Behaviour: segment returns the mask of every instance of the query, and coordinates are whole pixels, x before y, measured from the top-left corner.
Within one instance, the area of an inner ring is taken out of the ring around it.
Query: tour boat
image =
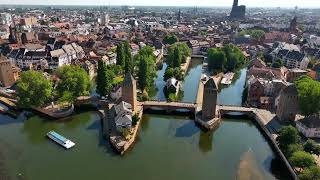
[[[69,149],[75,145],[75,143],[55,132],[53,131],[51,131],[47,133],[47,135],[48,137],[62,146],[67,149]]]

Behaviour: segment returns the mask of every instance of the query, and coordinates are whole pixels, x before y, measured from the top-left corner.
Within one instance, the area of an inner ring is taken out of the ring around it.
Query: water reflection
[[[261,172],[262,171],[259,167],[254,156],[254,155],[250,149],[249,151],[245,152],[241,158],[239,165],[236,179],[239,180],[263,180],[263,176]]]
[[[214,131],[207,131],[209,132],[200,131],[199,140],[199,150],[200,148],[201,152],[206,153],[212,151],[213,143],[213,135]]]

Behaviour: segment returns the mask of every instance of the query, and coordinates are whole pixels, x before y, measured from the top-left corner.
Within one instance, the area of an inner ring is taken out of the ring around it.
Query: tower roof
[[[135,80],[131,74],[129,73],[128,72],[125,76],[123,83],[126,84],[132,84]]]
[[[216,83],[215,82],[213,78],[211,78],[205,83],[204,87],[205,85],[205,88],[210,88],[217,89]]]

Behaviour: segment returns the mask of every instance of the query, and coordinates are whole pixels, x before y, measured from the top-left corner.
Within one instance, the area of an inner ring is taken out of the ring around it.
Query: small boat
[[[75,144],[75,143],[68,139],[67,139],[54,131],[51,131],[47,133],[47,137],[48,137],[62,146],[67,149],[68,149],[72,148]]]
[[[234,73],[228,73],[224,75],[222,81],[221,79],[221,84],[228,85],[230,85],[232,82],[233,76],[234,78]]]

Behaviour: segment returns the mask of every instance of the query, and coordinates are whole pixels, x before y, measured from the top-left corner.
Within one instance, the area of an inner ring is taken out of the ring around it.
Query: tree
[[[131,53],[131,49],[128,41],[126,41],[126,43],[125,41],[123,45],[124,57],[124,69],[125,73],[132,73],[133,71],[133,66],[134,68],[133,61]]]
[[[167,62],[168,66],[173,68],[178,67],[180,67],[181,63],[185,63],[186,62],[186,58],[190,56],[191,55],[191,51],[189,47],[188,47],[186,43],[176,43],[172,45],[171,45],[168,50]]]
[[[122,66],[120,67],[124,67],[125,63],[125,57],[124,59],[125,54],[124,53],[123,45],[124,44],[120,43],[117,45],[116,52],[117,55],[116,60],[116,64]]]
[[[79,66],[64,66],[59,68],[58,67],[57,72],[56,72],[59,78],[58,84],[57,86],[57,90],[59,98],[63,97],[64,94],[71,94],[72,98],[69,99],[71,100],[69,103],[73,102],[77,97],[85,95],[89,95],[91,87],[91,84],[90,79],[88,75],[84,69]]]
[[[320,100],[319,102],[320,96],[320,82],[315,81],[309,77],[307,76],[303,76],[301,77],[295,81],[295,85],[297,89],[298,93],[298,97],[299,107],[301,111],[305,116],[309,116],[314,114],[320,111]]]
[[[174,69],[169,67],[170,68],[167,68],[164,74],[164,81],[166,81],[172,77],[174,77]]]
[[[279,59],[274,60],[276,61],[272,63],[272,67],[275,68],[279,68],[283,66],[281,59],[277,58]]]
[[[311,154],[303,151],[298,151],[294,153],[293,154],[289,159],[289,160],[295,167],[302,168],[308,168],[316,164],[315,160]]]
[[[320,179],[320,168],[317,166],[313,166],[309,168],[305,168],[301,174],[299,175],[299,179],[302,180],[316,180]]]
[[[153,53],[153,49],[149,46],[145,46],[147,47],[142,48],[135,57],[135,61],[139,62],[138,68],[138,85],[142,92],[146,89],[148,89],[152,86],[154,78],[155,78],[156,74],[156,69],[155,64],[156,58]]]
[[[308,139],[304,144],[303,146],[304,150],[305,151],[312,154],[316,151],[318,144],[317,146],[316,142],[310,139]]]
[[[211,70],[217,70],[222,71],[224,70],[224,66],[227,60],[226,58],[226,54],[222,51],[217,49],[211,48],[208,51],[208,68]]]
[[[164,44],[173,44],[179,41],[178,37],[174,35],[166,35],[163,40]]]
[[[31,71],[25,71],[21,73],[21,77],[19,81],[18,79],[17,86],[17,91],[16,91],[18,99],[18,105],[24,108],[39,107],[43,106],[51,100],[53,91],[53,85],[51,81],[46,79],[41,72]]]
[[[277,138],[277,142],[279,143],[279,147],[283,150],[287,149],[289,145],[293,144],[297,144],[300,140],[300,137],[297,130],[292,126],[287,126],[282,128],[281,128],[279,132],[279,136]]]
[[[167,80],[173,77],[180,81],[183,80],[184,76],[183,72],[180,68],[176,67],[178,68],[172,68],[168,67],[165,72],[164,75],[164,81],[168,81]]]
[[[182,62],[182,53],[179,48],[180,47],[175,47],[173,53],[174,53],[173,58],[174,56],[173,67],[180,67],[180,66]]]
[[[107,68],[105,64],[102,60],[99,60],[98,62],[98,66],[96,82],[97,86],[97,93],[101,95],[101,96],[105,96],[109,94],[112,89],[113,85],[113,80],[115,76],[115,75],[112,70]]]
[[[136,114],[132,116],[132,125],[135,126],[136,126],[137,123],[140,119],[138,115]]]
[[[300,144],[289,144],[287,148],[283,150],[284,154],[288,157],[291,157],[293,153],[297,152],[298,151],[303,151],[303,146]]]

